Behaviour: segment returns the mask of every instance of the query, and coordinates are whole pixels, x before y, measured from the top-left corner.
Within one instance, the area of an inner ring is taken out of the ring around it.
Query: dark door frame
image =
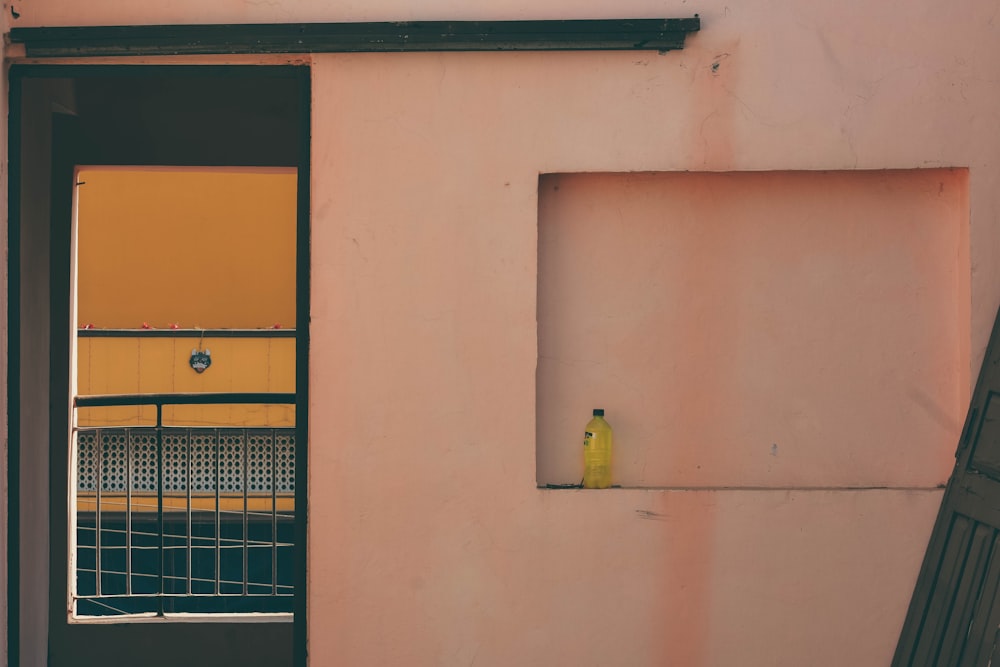
[[[296,440],[305,444],[296,452],[295,531],[295,589],[293,636],[294,665],[306,666],[307,619],[306,614],[307,513],[309,324],[310,282],[310,123],[311,114],[310,69],[304,65],[13,65],[9,70],[8,294],[8,370],[7,379],[8,459],[7,632],[9,665],[20,664],[21,569],[20,551],[21,471],[21,400],[20,393],[22,348],[20,326],[22,281],[30,269],[21,265],[21,195],[24,121],[22,117],[23,82],[30,79],[79,79],[87,77],[213,77],[220,78],[270,76],[294,80],[298,107],[297,129],[296,322]],[[53,317],[50,347],[53,380],[61,372],[63,379],[50,387],[49,415],[53,434],[67,432],[66,415],[59,416],[60,408],[68,405],[69,341],[62,339],[68,331],[68,315]],[[65,590],[51,590],[49,597],[49,638],[53,621],[66,624]],[[52,222],[55,229],[58,208],[64,216],[67,202],[72,205],[72,179],[53,193]],[[56,456],[50,458],[50,483],[64,495],[66,461]],[[52,314],[67,304],[68,292],[54,281],[51,287]],[[66,564],[66,539],[53,541],[50,550],[53,567]],[[68,258],[69,239],[53,233],[50,253]],[[52,276],[61,282],[70,267],[52,262]],[[74,121],[54,118],[54,142],[68,123]],[[53,170],[68,146],[53,144]],[[224,631],[225,624],[205,624],[209,633]],[[53,503],[50,512],[65,512],[65,505]],[[57,334],[60,326],[66,326],[61,338]]]

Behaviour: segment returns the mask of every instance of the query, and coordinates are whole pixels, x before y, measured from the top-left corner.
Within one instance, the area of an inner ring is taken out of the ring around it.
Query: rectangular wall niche
[[[966,170],[912,170],[908,171],[607,174],[547,175],[540,178],[538,277],[537,483],[577,483],[582,477],[582,437],[592,408],[604,408],[616,435],[615,483],[628,487],[934,486],[946,479],[969,397],[969,282],[967,178]]]

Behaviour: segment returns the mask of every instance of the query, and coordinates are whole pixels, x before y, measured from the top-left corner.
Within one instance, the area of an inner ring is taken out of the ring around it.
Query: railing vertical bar
[[[163,468],[162,403],[156,402],[156,434],[157,456],[157,520],[159,539],[159,583],[157,601],[158,599],[158,616],[164,616],[164,581],[165,567],[163,493],[164,489]]]
[[[125,471],[126,503],[125,526],[125,534],[126,548],[125,552],[126,566],[126,595],[132,595],[132,473],[131,451],[132,447],[132,434],[131,429],[126,429],[125,436]]]
[[[245,597],[248,593],[248,582],[249,578],[248,565],[248,552],[249,548],[248,541],[248,519],[249,463],[249,451],[250,435],[248,431],[244,430],[242,459],[243,467],[242,485],[243,489],[243,593]]]
[[[215,549],[215,595],[221,595],[221,515],[220,498],[221,476],[222,442],[222,434],[220,429],[215,429],[216,457],[215,484],[215,536],[216,540]]]
[[[275,429],[271,429],[271,496],[272,514],[271,518],[272,530],[272,595],[277,596],[278,592],[278,554],[277,547],[278,543],[277,526],[277,461],[276,457],[278,444],[277,433]]]
[[[193,453],[192,446],[193,437],[190,429],[187,429],[187,438],[186,479],[185,483],[187,502],[187,542],[186,546],[187,552],[187,594],[192,595],[192,515],[192,457]]]
[[[101,559],[102,540],[101,531],[102,518],[101,514],[103,475],[103,440],[104,430],[99,428],[95,442],[95,458],[96,462],[95,477],[96,482],[95,489],[96,504],[95,515],[95,594],[101,597],[101,572],[102,568]]]

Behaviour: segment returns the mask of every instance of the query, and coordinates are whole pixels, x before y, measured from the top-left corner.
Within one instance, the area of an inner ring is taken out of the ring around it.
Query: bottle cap
[[[605,412],[604,409],[593,409],[593,416],[599,416],[603,417]]]

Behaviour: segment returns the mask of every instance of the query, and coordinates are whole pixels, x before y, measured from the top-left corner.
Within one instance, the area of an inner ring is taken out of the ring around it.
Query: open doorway
[[[296,171],[290,168],[158,167],[79,167],[76,178],[74,376],[70,393],[75,397],[71,506],[70,609],[75,620],[232,613],[291,614],[293,597],[295,406],[288,402],[295,391],[295,287]]]
[[[24,67],[11,72],[10,374],[10,639],[12,659],[27,664],[267,664],[305,664],[305,502],[308,285],[308,69],[300,67]],[[247,201],[270,190],[280,190],[286,217],[262,215],[263,200]],[[83,226],[90,207],[102,201],[104,222],[119,213],[118,227]],[[142,220],[123,211],[127,201],[148,209]],[[271,252],[271,266],[260,266],[262,251]],[[235,199],[215,196],[227,188]]]

